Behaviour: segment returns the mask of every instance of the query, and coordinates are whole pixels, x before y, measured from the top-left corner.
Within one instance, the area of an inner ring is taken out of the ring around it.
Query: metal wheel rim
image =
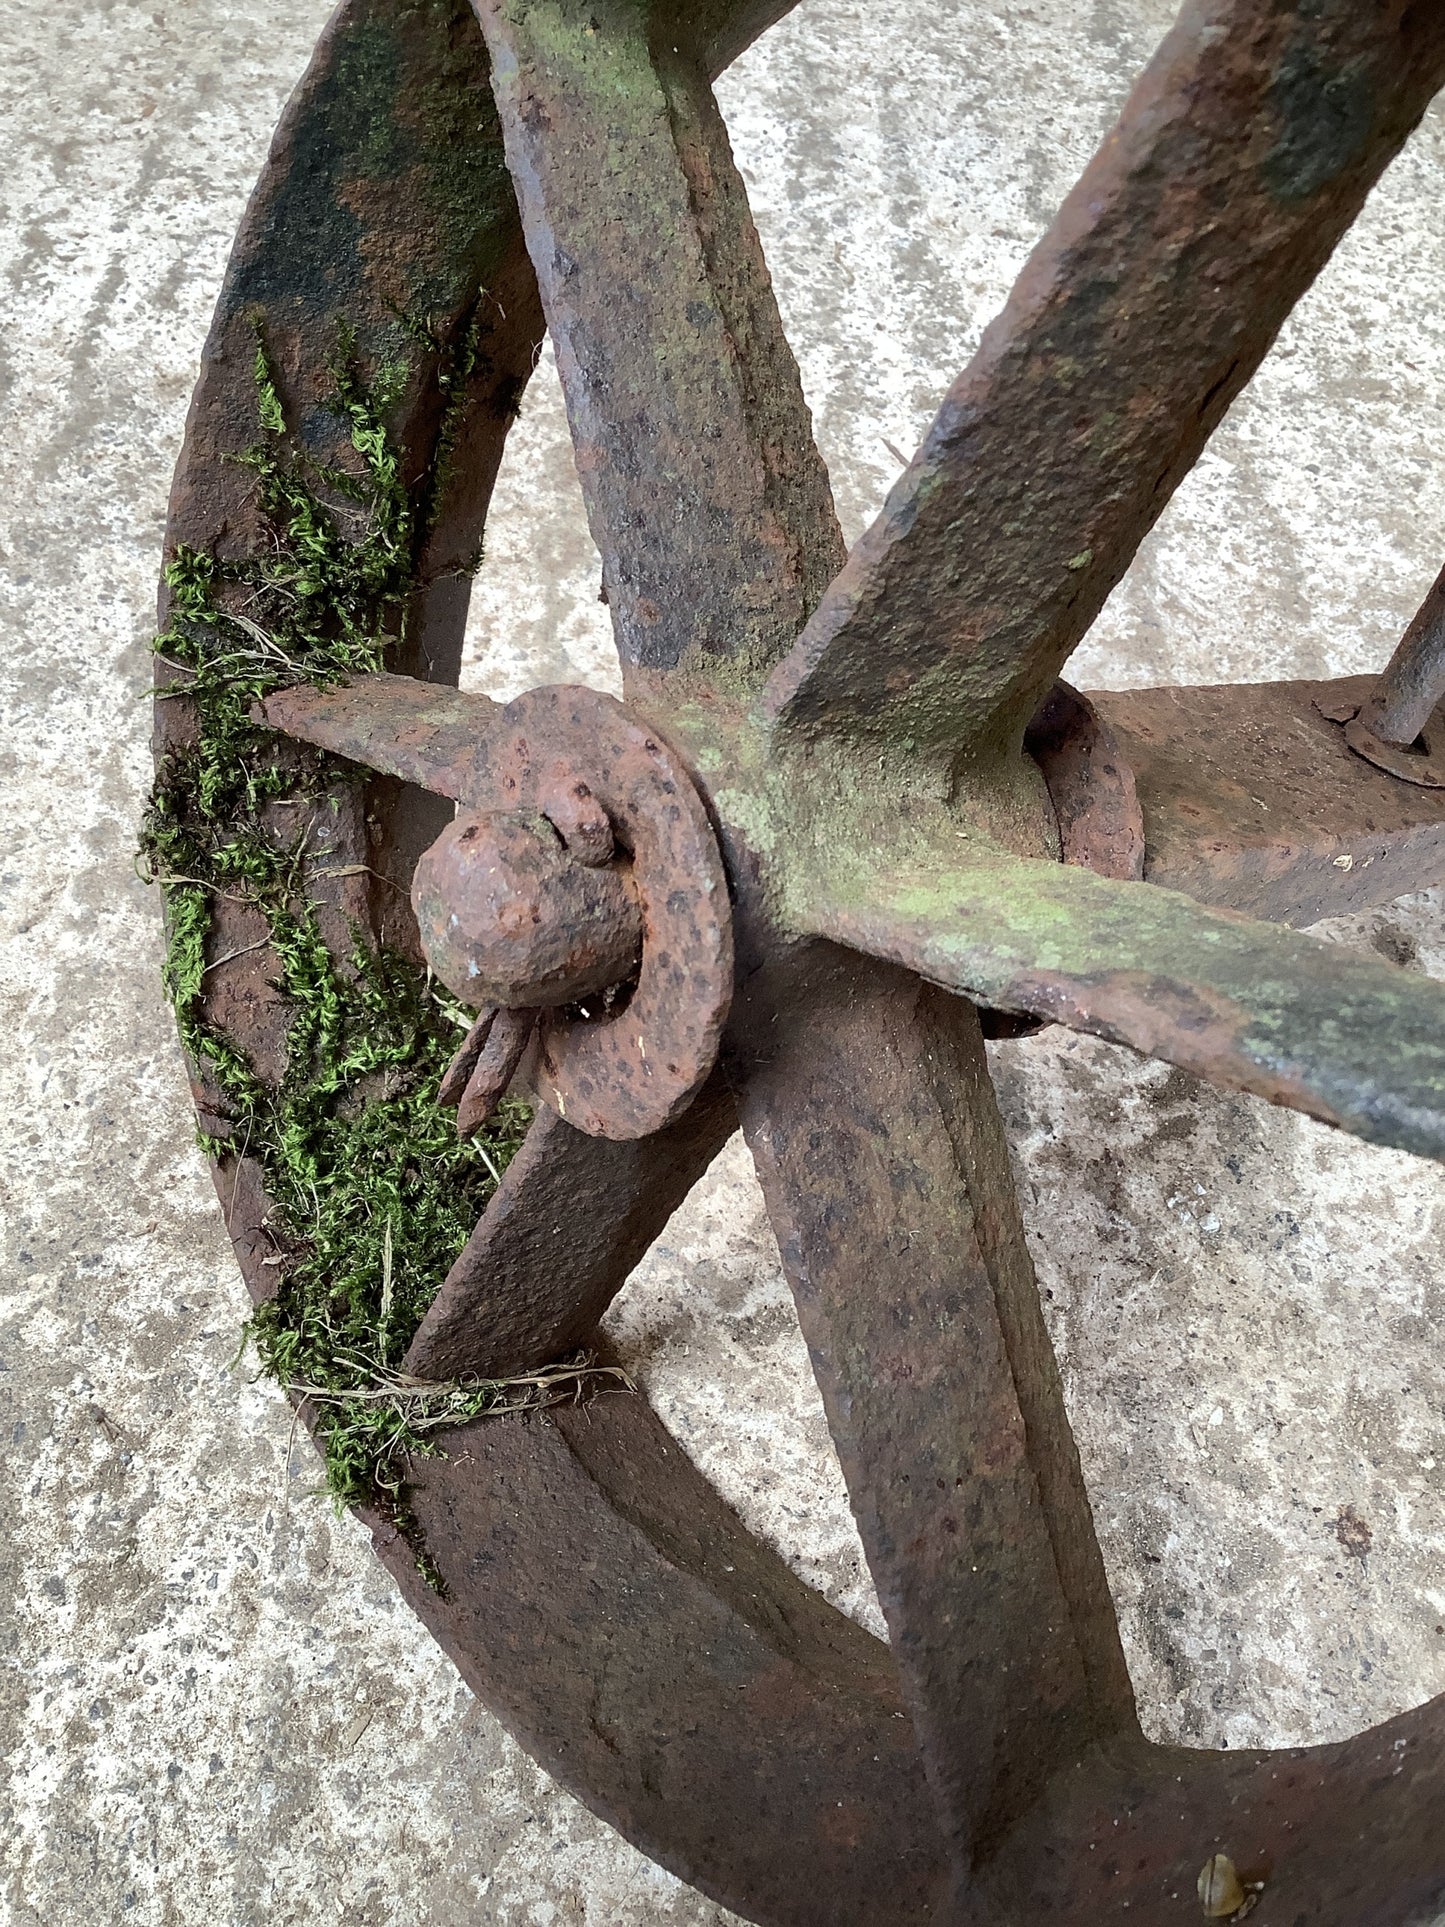
[[[445,1603],[420,1580],[410,1548],[383,1519],[372,1521],[381,1557],[479,1695],[561,1782],[662,1863],[745,1915],[765,1922],[1087,1917],[1130,1896],[1135,1918],[1173,1919],[1216,1841],[1286,1842],[1292,1919],[1420,1920],[1442,1882],[1441,1701],[1333,1746],[1218,1756],[1145,1744],[1128,1716],[1090,1737],[992,1838],[972,1882],[957,1879],[886,1650],[818,1602],[748,1536],[687,1464],[640,1400],[605,1400],[585,1427],[563,1416],[505,1428],[476,1424],[449,1459],[418,1468],[416,1507],[431,1550],[457,1578]],[[286,302],[275,286],[288,166],[333,138],[336,91],[361,36],[386,29],[388,6],[357,0],[335,19],[292,106],[232,259],[178,476],[170,539],[192,540],[224,518],[227,491],[218,456],[237,435],[236,346],[258,301],[273,327]],[[514,213],[496,281],[509,296],[506,325],[493,330],[495,396],[522,379],[541,323]],[[596,1698],[595,1656],[572,1643],[569,1592],[593,1595],[605,1557],[648,1581],[621,1584],[608,1611],[623,1722]],[[507,416],[486,421],[486,403],[475,409],[467,463],[474,483],[438,526],[436,550],[466,545],[501,451]],[[409,673],[454,676],[466,599],[436,567]],[[463,12],[439,6],[397,24],[396,47],[421,70],[481,39]],[[269,1286],[246,1228],[255,1186],[242,1161],[219,1176],[247,1283],[258,1296]],[[293,374],[318,356],[336,291],[311,289],[292,302]],[[437,813],[412,791],[390,797],[394,845],[415,851]],[[869,966],[880,997],[896,998],[900,980],[884,965]],[[556,1521],[549,1533],[518,1533],[518,1510]],[[950,1031],[946,1000],[936,998],[927,1021]],[[159,706],[162,743],[175,706]],[[737,45],[758,22],[734,22]]]

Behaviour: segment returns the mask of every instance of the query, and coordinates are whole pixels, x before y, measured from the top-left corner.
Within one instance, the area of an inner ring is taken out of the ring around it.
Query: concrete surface
[[[402,1609],[353,1525],[332,1517],[282,1401],[233,1359],[244,1301],[198,1156],[158,971],[157,907],[129,871],[146,770],[146,643],[168,477],[208,310],[242,201],[326,9],[315,0],[0,0],[1,562],[6,577],[0,893],[0,1183],[5,1219],[0,1325],[0,1921],[9,1924],[344,1922],[348,1927],[723,1922],[731,1917],[660,1873],[546,1780],[473,1702]],[[1338,1736],[1445,1688],[1445,1373],[1439,1344],[1443,1183],[1435,1168],[1373,1150],[1094,1043],[1055,1033],[994,1052],[1029,1224],[1147,1723],[1156,1734],[1228,1745]],[[978,0],[808,0],[721,88],[850,536],[861,528],[1167,19],[1159,0],[991,7]],[[1378,665],[1439,564],[1445,495],[1444,118],[1433,114],[1170,510],[1075,664],[1080,681],[1118,684],[1354,671]],[[750,1171],[734,1145],[620,1300],[613,1323],[670,1424],[753,1524],[845,1609],[876,1624],[874,1603]],[[508,458],[475,609],[473,678],[501,694],[562,675],[613,673],[551,374],[543,369]],[[1437,891],[1332,933],[1445,975],[1445,905]]]

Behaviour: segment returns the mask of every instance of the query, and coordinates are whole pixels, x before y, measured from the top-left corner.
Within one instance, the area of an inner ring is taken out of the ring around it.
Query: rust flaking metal
[[[714,1065],[732,994],[732,936],[726,877],[705,810],[685,766],[659,734],[606,695],[577,686],[534,690],[504,707],[394,677],[378,677],[359,685],[287,692],[264,705],[267,721],[324,748],[411,779],[457,801],[466,814],[449,825],[418,865],[413,897],[437,972],[457,993],[478,1005],[513,1002],[539,1009],[534,1077],[538,1093],[578,1130],[613,1139],[646,1136],[676,1120]],[[640,923],[640,964],[617,1009],[565,1009],[626,977]],[[584,845],[585,863],[548,844],[526,817],[570,823]],[[627,881],[595,859],[613,843],[627,862]],[[505,874],[498,866],[503,821],[517,854]]]
[[[366,784],[287,801],[287,848],[324,824],[331,867],[309,879],[320,930],[340,958],[357,926],[434,964],[480,1014],[442,1088],[471,1128],[520,1066],[541,1097],[534,1124],[414,1337],[405,1369],[438,1380],[521,1371],[587,1341],[628,1274],[739,1123],[757,1167],[890,1635],[886,1647],[828,1608],[745,1530],[632,1391],[529,1421],[478,1422],[411,1470],[409,1505],[435,1587],[392,1521],[369,1514],[379,1555],[474,1689],[563,1783],[679,1875],[764,1927],[1168,1926],[1235,1890],[1290,1927],[1422,1927],[1445,1903],[1445,1700],[1332,1746],[1242,1753],[1156,1747],[1144,1740],[1013,1187],[981,1036],[999,1017],[1087,1028],[1389,1144],[1445,1156],[1445,987],[1299,935],[1299,927],[1445,877],[1445,792],[1413,781],[1431,761],[1441,632],[1437,589],[1382,681],[1079,694],[1057,678],[1159,512],[1445,77],[1445,9],[1372,0],[1187,4],[873,525],[848,557],[711,81],[788,0],[348,0],[289,110],[227,275],[174,495],[169,543],[236,556],[269,539],[246,476],[257,324],[319,466],[347,460],[344,430],[312,408],[343,320],[364,364],[408,367],[390,425],[419,515],[414,588],[386,676],[271,697],[271,725],[366,767]],[[455,690],[467,588],[489,490],[547,318],[622,661],[626,703],[571,688],[536,690],[504,707]],[[221,898],[201,1013],[271,1083],[285,1075],[285,1016],[252,910]],[[262,1175],[243,1144],[224,1148],[216,1174],[242,1269],[258,1298],[271,1289]],[[187,701],[168,690],[157,729],[162,758],[186,743]],[[224,1142],[223,1104],[197,1071],[206,1129]],[[439,343],[470,342],[461,396]],[[1391,754],[1354,753],[1367,728]]]

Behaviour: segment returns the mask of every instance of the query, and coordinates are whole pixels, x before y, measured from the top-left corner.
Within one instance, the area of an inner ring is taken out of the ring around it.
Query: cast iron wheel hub
[[[389,1517],[369,1514],[381,1558],[481,1698],[561,1781],[665,1866],[768,1927],[1183,1920],[1258,1910],[1261,1921],[1425,1923],[1445,1890],[1445,1702],[1330,1746],[1217,1754],[1144,1740],[1011,1184],[978,1013],[1069,1024],[1407,1151],[1445,1157],[1445,987],[1300,936],[1295,926],[1436,882],[1445,872],[1445,796],[1358,756],[1325,712],[1360,709],[1370,681],[1082,696],[1057,680],[1140,541],[1445,77],[1445,10],[1231,3],[1185,10],[869,532],[848,555],[710,81],[787,3],[708,0],[683,12],[598,0],[348,0],[293,101],[238,240],[209,343],[173,501],[169,553],[237,558],[267,539],[243,453],[255,442],[257,332],[288,430],[318,475],[354,464],[353,418],[316,407],[342,330],[359,367],[385,371],[410,560],[387,673],[312,684],[300,662],[263,705],[278,771],[314,747],[367,773],[295,791],[276,836],[329,857],[303,874],[335,953],[353,928],[419,955],[480,1015],[442,1090],[474,1130],[521,1064],[541,1102],[529,1135],[411,1342],[405,1369],[424,1381],[523,1373],[579,1343],[739,1122],[751,1146],[891,1637],[887,1648],[825,1605],[745,1530],[631,1391],[517,1423],[479,1420],[414,1472],[409,1503],[438,1591]],[[457,690],[467,582],[508,424],[545,329],[553,336],[627,698],[550,687],[502,707]],[[264,932],[223,892],[213,907],[204,1021],[276,1077],[282,1061]],[[268,1295],[261,1172],[239,1141],[220,1155],[219,1184],[250,1289]],[[161,757],[188,742],[186,675],[162,665]],[[1343,89],[1355,104],[1347,153],[1305,138]],[[224,1093],[194,1064],[206,1128],[224,1137]],[[1238,797],[1269,799],[1269,832]]]

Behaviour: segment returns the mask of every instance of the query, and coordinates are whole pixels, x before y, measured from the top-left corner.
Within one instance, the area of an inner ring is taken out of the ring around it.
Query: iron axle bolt
[[[474,1007],[549,1008],[565,1005],[622,981],[635,972],[641,955],[642,918],[627,877],[620,869],[595,862],[596,832],[587,838],[586,861],[575,858],[552,822],[544,814],[459,814],[418,862],[411,893],[423,947],[433,971],[456,995]]]
[[[411,893],[424,951],[436,976],[480,1014],[442,1082],[440,1100],[458,1106],[458,1134],[470,1137],[495,1110],[522,1061],[538,1014],[619,983],[636,971],[641,955],[642,917],[628,878],[607,861],[614,854],[611,824],[585,784],[576,783],[559,800],[560,824],[541,812],[460,814],[418,861]]]

